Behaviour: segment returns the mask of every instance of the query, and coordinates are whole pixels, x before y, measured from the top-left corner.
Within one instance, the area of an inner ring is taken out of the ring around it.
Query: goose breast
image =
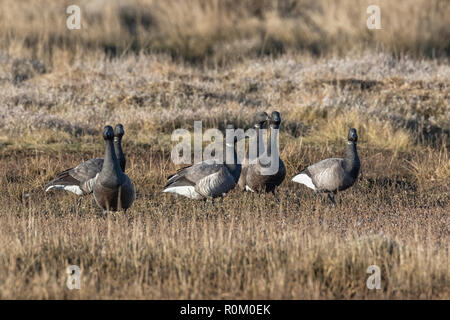
[[[119,209],[128,209],[131,205],[135,199],[135,193],[134,188],[128,176],[124,176],[123,183],[118,187],[114,187],[110,188],[100,183],[93,183],[93,194],[96,201],[99,206],[106,210],[110,210],[115,211]]]

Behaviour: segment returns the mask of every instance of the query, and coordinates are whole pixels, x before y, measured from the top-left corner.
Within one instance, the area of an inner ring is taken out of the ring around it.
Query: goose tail
[[[316,189],[316,188],[310,176],[305,172],[302,172],[292,178],[292,181],[298,183],[303,184],[308,187],[314,190]]]
[[[45,186],[45,192],[47,192],[53,189],[59,190],[63,190],[68,191],[74,193],[78,195],[83,195],[84,193],[80,187],[80,181],[79,181],[74,178],[69,174],[69,170],[65,170],[67,171],[62,172],[53,180],[47,184]]]

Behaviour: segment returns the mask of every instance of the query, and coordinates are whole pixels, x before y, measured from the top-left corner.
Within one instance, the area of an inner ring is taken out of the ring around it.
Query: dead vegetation
[[[364,1],[351,5],[346,2],[272,1],[123,1],[102,11],[102,1],[84,2],[87,31],[74,34],[55,26],[65,21],[59,10],[64,4],[42,0],[44,19],[34,1],[3,1],[1,13],[0,106],[0,298],[80,299],[257,299],[449,299],[450,162],[449,158],[450,68],[446,59],[428,59],[430,51],[448,53],[448,29],[443,21],[449,6],[446,1],[418,1],[414,7],[403,1],[381,3],[384,24],[396,24],[378,35],[352,26],[360,20],[365,29],[365,15],[355,18]],[[207,205],[161,193],[166,177],[177,169],[170,160],[172,130],[178,128],[193,129],[193,120],[203,120],[203,128],[222,128],[229,120],[242,129],[248,128],[256,111],[281,111],[280,152],[287,169],[287,180],[279,187],[280,204],[269,195],[244,194],[234,189],[220,206]],[[44,186],[57,172],[104,153],[101,128],[121,122],[125,125],[124,149],[128,156],[127,173],[134,182],[138,197],[126,217],[121,212],[102,218],[93,200],[87,196],[78,205],[76,196],[59,192],[44,194]],[[294,174],[312,162],[344,154],[345,136],[350,126],[358,129],[362,170],[356,186],[339,195],[339,209],[332,209],[309,190],[289,181]],[[66,286],[65,268],[72,263],[82,268],[81,291],[70,291]],[[371,264],[381,267],[382,290],[368,290],[366,270]],[[397,14],[410,12],[413,18],[401,20]],[[27,12],[27,21],[12,13]],[[366,50],[380,44],[383,50]],[[11,18],[17,22],[12,31]]]

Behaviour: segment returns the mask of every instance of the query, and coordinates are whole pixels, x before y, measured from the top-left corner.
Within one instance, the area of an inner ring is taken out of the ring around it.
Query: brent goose
[[[114,151],[114,145],[113,141],[114,137],[114,132],[112,126],[106,126],[103,133],[103,137],[106,143],[105,149],[104,162],[101,171],[93,178],[83,183],[83,188],[93,193],[95,199],[97,203],[105,212],[108,211],[127,210],[135,200],[135,192],[134,187],[130,179],[122,170],[118,160]]]
[[[258,149],[257,158],[252,161],[252,159],[246,159],[241,177],[239,181],[239,184],[242,189],[253,192],[270,192],[274,193],[276,187],[282,183],[286,175],[286,170],[283,162],[278,155],[278,132],[281,122],[280,112],[275,111],[271,113],[270,122],[270,140],[268,141],[267,152],[265,154],[263,133],[264,125],[268,118],[267,113],[261,113],[257,114],[255,128],[257,132]],[[264,164],[260,161],[263,156],[268,160],[270,157],[272,149],[272,139],[276,143],[274,146],[277,153],[276,155],[279,161],[278,169],[275,173],[263,172],[269,169],[270,163]],[[262,121],[265,115],[266,121]]]
[[[163,192],[175,193],[193,199],[203,199],[221,197],[236,186],[241,172],[241,165],[238,161],[236,150],[236,140],[232,143],[226,143],[226,154],[233,154],[234,163],[230,164],[213,159],[203,161],[181,169],[175,174],[169,177],[165,186]],[[234,125],[227,125],[228,130],[234,130]]]
[[[350,128],[348,135],[346,158],[329,158],[309,166],[293,178],[292,181],[303,184],[312,189],[318,193],[326,193],[333,204],[336,205],[334,198],[335,194],[339,191],[342,191],[352,186],[356,181],[360,168],[360,160],[357,151],[357,142],[358,138],[356,129]]]
[[[250,141],[249,152],[245,154],[245,157],[242,165],[242,169],[240,177],[238,183],[239,188],[243,190],[249,191],[258,190],[257,185],[261,184],[259,181],[260,176],[259,167],[259,163],[258,159],[260,155],[264,154],[264,144],[263,133],[266,128],[266,124],[268,119],[268,116],[266,112],[259,112],[255,115],[254,122],[255,120],[254,127],[256,133],[255,137]],[[252,144],[256,144],[256,158],[249,158],[248,154],[251,153],[250,151]]]
[[[279,111],[272,111],[270,119],[270,140],[267,147],[269,156],[271,159],[272,146],[273,146],[276,153],[275,155],[279,162],[278,165],[278,171],[270,176],[266,182],[266,192],[274,192],[276,187],[277,187],[284,181],[286,174],[286,169],[283,161],[279,156],[279,151],[278,138],[279,130],[281,123],[281,117]]]
[[[84,195],[93,192],[83,188],[85,182],[95,177],[101,170],[104,162],[104,158],[95,158],[86,161],[73,168],[67,169],[57,174],[56,178],[50,182],[45,187],[45,191],[47,192],[52,189],[59,189],[69,191],[79,195]],[[117,124],[114,131],[114,151],[119,161],[122,171],[125,172],[126,161],[125,156],[123,153],[121,144],[124,133],[123,124]]]

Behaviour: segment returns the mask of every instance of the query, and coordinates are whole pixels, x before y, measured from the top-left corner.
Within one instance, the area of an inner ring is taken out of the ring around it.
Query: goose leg
[[[328,198],[329,198],[331,202],[330,207],[331,208],[334,206],[336,206],[336,203],[334,198],[334,194],[332,194],[328,193]]]
[[[205,210],[207,201],[207,198],[203,198],[202,203],[202,210]]]
[[[274,198],[275,202],[277,202],[279,205],[280,201],[278,197],[275,192],[275,190],[272,190],[272,194]]]

